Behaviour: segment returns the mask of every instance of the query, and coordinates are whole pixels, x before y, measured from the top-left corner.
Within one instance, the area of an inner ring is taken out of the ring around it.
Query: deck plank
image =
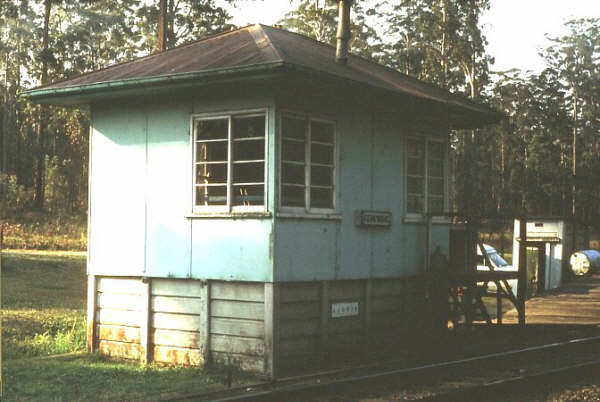
[[[590,276],[586,276],[572,280],[559,289],[527,300],[525,308],[527,324],[551,324],[600,325],[600,274],[595,274]],[[514,309],[506,312],[503,318],[503,323],[513,324],[518,322],[518,312]]]

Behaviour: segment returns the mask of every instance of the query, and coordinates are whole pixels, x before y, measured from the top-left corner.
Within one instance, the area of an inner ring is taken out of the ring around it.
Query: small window
[[[445,211],[446,191],[446,147],[442,141],[422,138],[407,138],[406,143],[406,212],[410,214],[441,213]]]
[[[195,177],[194,210],[213,210],[230,211],[247,207],[264,208],[265,202],[265,146],[266,116],[264,112],[259,114],[238,114],[206,118],[198,118],[194,120],[194,149]]]
[[[281,121],[281,172],[280,176],[281,186],[280,203],[282,207],[301,209],[305,211],[334,210],[335,204],[335,126],[332,122],[305,117],[283,114]]]

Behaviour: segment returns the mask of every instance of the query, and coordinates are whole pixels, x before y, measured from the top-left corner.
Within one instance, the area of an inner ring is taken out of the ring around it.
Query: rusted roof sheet
[[[211,37],[189,44],[89,73],[28,91],[26,95],[32,99],[52,98],[53,93],[66,97],[94,88],[94,92],[113,91],[118,87],[131,86],[142,86],[149,82],[172,80],[183,77],[196,77],[200,74],[217,72],[221,75],[243,70],[255,72],[275,65],[317,74],[331,78],[345,80],[407,96],[432,101],[465,113],[481,123],[497,122],[502,116],[488,108],[435,86],[418,80],[389,68],[350,54],[346,66],[335,63],[335,48],[307,37],[287,31],[263,25],[254,25]]]

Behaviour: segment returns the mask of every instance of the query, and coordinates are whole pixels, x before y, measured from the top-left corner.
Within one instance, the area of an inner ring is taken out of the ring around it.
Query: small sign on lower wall
[[[331,317],[334,318],[353,316],[359,315],[359,302],[345,302],[341,303],[332,303],[331,308]]]

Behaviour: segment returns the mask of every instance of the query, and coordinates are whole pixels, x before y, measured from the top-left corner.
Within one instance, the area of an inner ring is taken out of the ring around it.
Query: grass
[[[3,357],[7,359],[63,353],[84,350],[86,333],[85,316],[86,291],[85,256],[77,253],[45,253],[3,252],[2,259]]]
[[[16,219],[12,219],[5,223],[4,228],[3,247],[11,249],[56,250],[72,250],[85,251],[87,246],[87,217],[84,215],[55,215],[47,213],[30,212]]]
[[[227,367],[207,368],[161,367],[157,365],[142,365],[138,362],[114,360],[85,352],[86,326],[85,322],[86,288],[85,254],[76,252],[4,251],[2,255],[2,303],[3,401],[77,401],[100,400],[157,400],[161,398],[223,390],[228,376],[233,373],[233,387],[257,382],[257,378]]]
[[[4,401],[87,401],[138,400],[143,401],[158,400],[193,394],[224,390],[223,380],[227,374],[225,368],[217,369],[188,368],[171,366],[162,367],[155,365],[141,365],[135,362],[111,360],[96,354],[86,353],[48,358],[11,360],[4,363]],[[232,386],[236,387],[248,384],[254,380],[251,376],[240,372],[236,372]]]

